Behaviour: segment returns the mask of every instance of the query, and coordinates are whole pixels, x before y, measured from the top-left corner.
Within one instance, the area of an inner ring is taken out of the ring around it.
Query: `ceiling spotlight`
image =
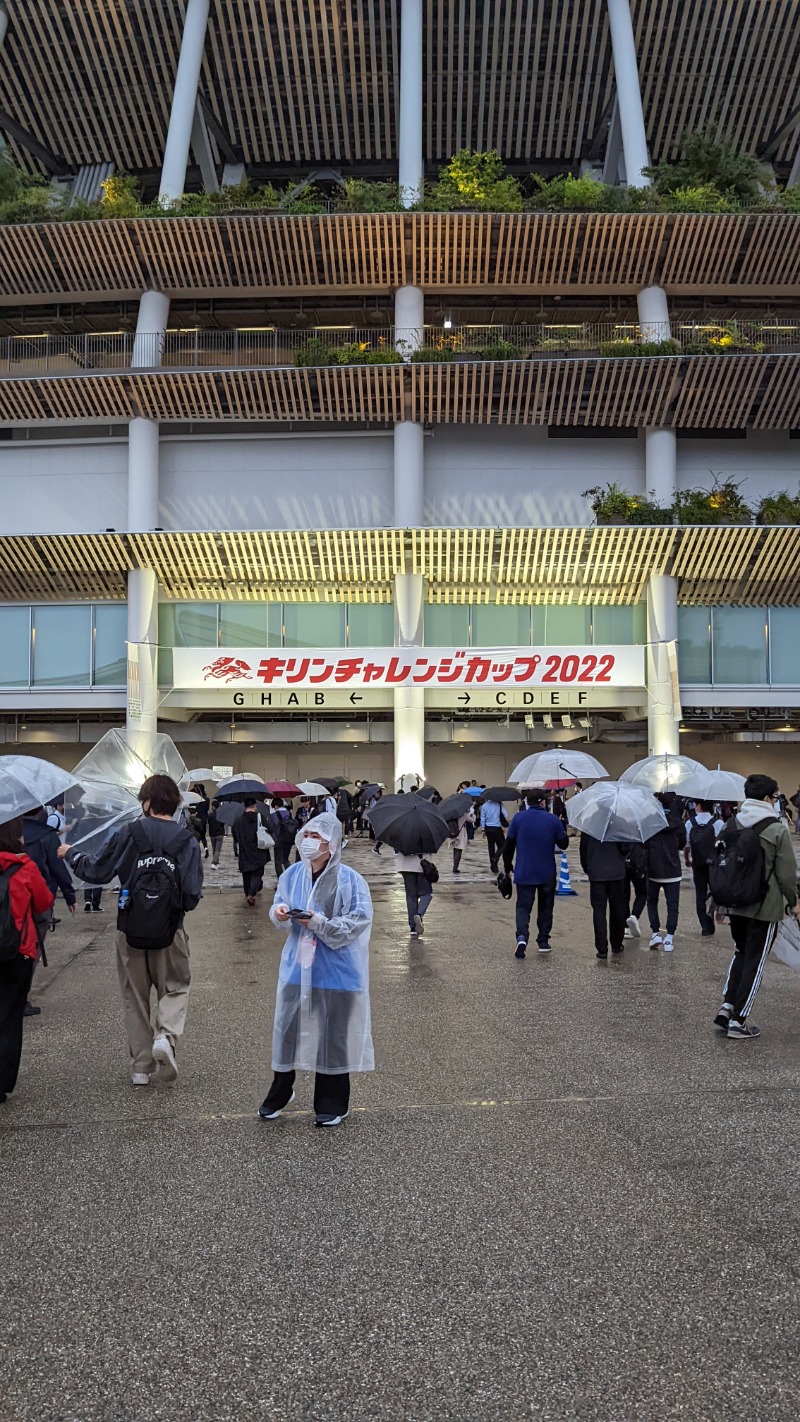
[[[451,315],[448,311],[444,316],[443,321],[443,327],[446,331],[452,329],[452,319]]]
[[[543,722],[546,729],[551,730],[553,729],[553,719],[552,714],[548,713],[543,716]]]
[[[573,728],[572,718],[570,714],[563,714],[561,717],[561,722],[564,729],[569,730]]]
[[[586,730],[591,730],[591,721],[588,716],[578,717],[578,723],[580,727]]]

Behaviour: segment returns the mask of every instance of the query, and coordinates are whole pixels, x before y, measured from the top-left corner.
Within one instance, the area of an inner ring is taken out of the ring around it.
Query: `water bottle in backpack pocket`
[[[776,822],[774,816],[768,816],[751,827],[740,827],[735,817],[730,819],[714,845],[714,855],[709,864],[709,886],[714,902],[719,906],[731,909],[760,905],[767,894],[766,860],[759,830]]]
[[[117,927],[124,932],[129,946],[142,951],[165,949],[172,943],[183,913],[183,896],[177,857],[193,837],[186,829],[180,830],[167,846],[153,846],[141,822],[137,820],[130,829],[137,856],[126,886],[127,900],[121,894],[118,906]]]

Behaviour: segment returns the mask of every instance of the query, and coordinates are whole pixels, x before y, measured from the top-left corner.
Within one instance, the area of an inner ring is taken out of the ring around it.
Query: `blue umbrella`
[[[484,787],[470,786],[464,789],[463,793],[476,798],[482,796],[485,792]]]

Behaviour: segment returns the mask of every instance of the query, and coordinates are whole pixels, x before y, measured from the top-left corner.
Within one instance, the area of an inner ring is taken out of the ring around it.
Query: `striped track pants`
[[[731,931],[735,946],[735,952],[730,964],[724,991],[724,1001],[732,1006],[734,1019],[743,1020],[749,1015],[758,992],[767,958],[774,942],[778,927],[777,923],[754,919],[730,913]]]

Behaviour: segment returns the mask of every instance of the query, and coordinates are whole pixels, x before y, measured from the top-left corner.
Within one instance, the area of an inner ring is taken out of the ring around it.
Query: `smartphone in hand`
[[[289,909],[289,916],[293,921],[306,922],[310,920],[311,915],[307,910],[293,909]]]

